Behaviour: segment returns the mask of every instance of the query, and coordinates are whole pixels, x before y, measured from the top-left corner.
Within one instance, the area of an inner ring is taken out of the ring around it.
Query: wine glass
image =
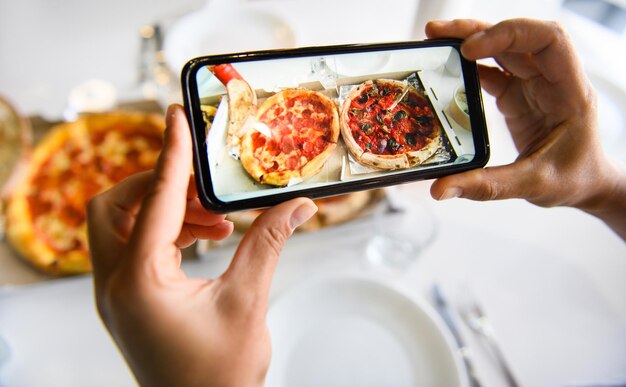
[[[386,204],[374,214],[372,233],[366,246],[366,257],[369,264],[376,268],[399,272],[404,271],[414,264],[422,252],[435,240],[437,227],[434,215],[417,195],[413,195],[407,190],[400,187],[387,187],[386,192]]]

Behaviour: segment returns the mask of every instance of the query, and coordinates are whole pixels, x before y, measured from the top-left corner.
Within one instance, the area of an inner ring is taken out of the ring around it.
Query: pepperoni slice
[[[298,168],[300,160],[298,156],[294,155],[292,155],[286,159],[286,167],[289,169],[294,170]]]
[[[281,151],[286,154],[290,153],[296,148],[295,145],[293,137],[290,136],[286,136],[282,138],[281,143]]]

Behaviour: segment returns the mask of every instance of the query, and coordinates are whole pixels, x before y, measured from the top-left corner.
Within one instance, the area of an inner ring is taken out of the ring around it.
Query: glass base
[[[392,237],[384,235],[380,235],[372,238],[369,242],[366,248],[366,254],[369,261],[372,265],[396,269],[406,269],[417,261],[422,247],[405,239]]]

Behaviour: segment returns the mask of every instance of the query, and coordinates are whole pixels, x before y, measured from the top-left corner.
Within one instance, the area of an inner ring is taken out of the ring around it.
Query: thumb
[[[308,198],[298,198],[281,204],[267,210],[257,218],[240,243],[230,266],[224,275],[229,281],[233,281],[245,289],[253,292],[258,296],[264,297],[268,296],[272,278],[279,256],[286,241],[292,234],[295,229],[314,215],[317,210],[316,205]]]
[[[164,134],[164,146],[158,161],[151,184],[148,188],[134,227],[130,242],[135,252],[134,256],[141,260],[149,260],[155,257],[155,252],[159,254],[166,248],[174,244],[180,233],[185,213],[192,155],[192,149],[189,129],[183,109],[178,105],[171,105],[166,114],[166,121],[167,127]]]
[[[492,167],[481,169],[477,169],[454,175],[447,176],[436,180],[431,187],[431,196],[437,200],[443,200],[458,197],[481,201],[515,198],[524,198],[528,196],[532,185],[527,182],[524,176],[529,176],[532,174],[520,170],[525,167],[521,167],[519,163],[504,166]]]

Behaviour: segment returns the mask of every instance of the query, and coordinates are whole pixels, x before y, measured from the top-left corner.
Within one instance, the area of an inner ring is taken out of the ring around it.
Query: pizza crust
[[[233,79],[228,82],[226,86],[228,97],[229,119],[227,131],[227,144],[233,146],[238,145],[241,138],[247,129],[249,124],[256,111],[257,97],[255,92],[246,81],[239,79]]]
[[[341,134],[347,149],[350,153],[360,164],[382,170],[388,170],[405,169],[419,165],[434,155],[435,153],[442,145],[441,138],[442,129],[437,119],[433,120],[433,131],[429,136],[430,141],[421,149],[393,155],[384,155],[368,152],[361,148],[354,138],[349,123],[349,113],[353,100],[361,95],[362,91],[372,85],[374,81],[368,80],[351,91],[343,102],[341,110]],[[396,80],[388,79],[377,79],[376,84],[386,84],[398,87],[405,87],[404,83]],[[409,92],[420,94],[417,90],[411,88]],[[427,97],[422,95],[422,99]]]

